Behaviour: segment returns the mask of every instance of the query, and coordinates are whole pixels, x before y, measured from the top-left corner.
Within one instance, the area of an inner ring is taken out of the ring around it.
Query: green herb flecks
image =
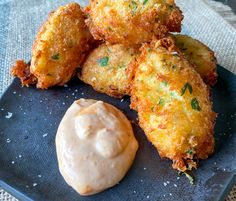
[[[189,83],[188,83],[187,82],[181,90],[181,96],[183,96],[188,88],[189,91],[191,95],[193,90],[192,87]]]
[[[107,66],[109,61],[109,57],[103,57],[99,59],[97,60],[99,61],[97,61],[100,66],[103,67]]]
[[[132,15],[134,15],[138,7],[138,5],[135,1],[131,1],[131,4],[129,6],[132,10]]]
[[[154,108],[156,107],[151,107],[151,111],[154,112]]]
[[[174,91],[171,91],[170,94],[171,97],[175,97],[175,95],[176,95]]]
[[[53,60],[59,60],[59,55],[60,57],[59,53],[55,54],[51,57]]]
[[[201,108],[197,99],[198,98],[194,98],[193,100],[192,98],[191,105],[194,110],[200,111],[201,109]]]
[[[112,49],[108,47],[107,46],[107,51],[108,53],[112,53]]]
[[[143,5],[147,4],[148,0],[144,0],[143,3]]]
[[[166,101],[162,98],[161,97],[158,103],[158,105],[163,106],[165,102]]]
[[[185,152],[188,154],[193,155],[194,151],[191,149],[190,149]]]
[[[185,175],[188,179],[191,185],[195,184],[194,183],[194,179],[191,175],[186,172],[184,172]]]
[[[168,86],[168,81],[164,80],[166,81],[164,81],[161,83],[165,86]]]
[[[194,179],[189,173],[185,172],[179,172],[178,175],[181,176],[184,174],[188,179],[191,185],[195,184],[194,183]]]

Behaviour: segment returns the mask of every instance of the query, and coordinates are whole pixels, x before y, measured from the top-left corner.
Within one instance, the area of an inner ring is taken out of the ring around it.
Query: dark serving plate
[[[129,96],[122,99],[111,98],[104,94],[100,94],[96,92],[89,86],[76,79],[70,82],[67,87],[55,87],[48,90],[39,90],[34,87],[22,88],[18,80],[16,78],[3,95],[0,101],[0,181],[0,186],[21,200],[42,200],[71,201],[75,200],[90,201],[120,201],[166,200],[221,200],[223,201],[236,180],[236,76],[221,67],[218,67],[219,79],[217,84],[213,89],[213,93],[214,109],[218,114],[215,130],[216,148],[214,155],[208,159],[200,162],[200,168],[192,173],[196,180],[192,186],[185,176],[178,176],[176,171],[171,168],[171,163],[169,160],[161,159],[155,149],[147,140],[143,132],[136,123],[133,123],[133,128],[137,139],[139,143],[139,148],[136,158],[132,167],[124,179],[118,185],[99,194],[87,197],[82,197],[66,184],[59,172],[56,156],[55,147],[55,135],[60,121],[68,107],[78,98],[90,98],[105,101],[118,107],[126,114],[129,119],[136,121],[137,113],[129,109]]]

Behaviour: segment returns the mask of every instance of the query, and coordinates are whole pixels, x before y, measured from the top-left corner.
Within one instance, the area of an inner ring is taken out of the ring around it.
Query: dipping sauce
[[[91,195],[102,191],[117,184],[126,174],[133,162],[138,148],[138,144],[134,136],[131,124],[123,113],[112,105],[100,101],[81,99],[73,103],[64,116],[59,126],[56,137],[56,148],[59,166],[60,171],[66,182],[76,190],[80,195]]]

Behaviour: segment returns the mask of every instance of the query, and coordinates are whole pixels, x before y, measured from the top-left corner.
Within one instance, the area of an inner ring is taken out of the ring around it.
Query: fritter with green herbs
[[[85,83],[89,84],[97,91],[108,94],[108,95],[116,97],[121,97],[125,95],[130,95],[130,87],[129,82],[131,78],[131,72],[129,66],[135,61],[135,57],[140,53],[137,49],[126,47],[122,45],[116,44],[118,45],[110,45],[102,44],[91,52],[83,65],[82,72],[80,77]]]
[[[173,0],[104,0],[90,0],[90,4],[85,10],[88,16],[86,22],[89,27],[91,32],[95,39],[99,40],[103,40],[113,44],[139,45],[144,42],[149,42],[155,38],[159,39],[165,36],[169,32],[180,32],[181,28],[181,22],[183,18],[182,13]]]
[[[161,157],[165,157],[173,160],[173,168],[182,171],[191,170],[197,167],[197,159],[206,159],[209,155],[213,153],[214,147],[214,141],[213,132],[216,115],[212,110],[212,102],[211,102],[208,88],[199,75],[192,67],[190,63],[185,59],[181,53],[175,46],[174,41],[170,38],[165,38],[158,41],[153,41],[151,45],[147,44],[143,45],[141,55],[138,59],[134,67],[134,79],[131,88],[131,107],[137,111],[140,123],[147,137],[157,149]]]
[[[85,21],[84,15],[78,3],[71,3],[64,6],[59,7],[56,11],[51,13],[47,21],[43,25],[40,30],[33,45],[32,56],[30,71],[37,79],[37,87],[45,89],[51,86],[58,85],[63,85],[70,80],[73,75],[75,75],[77,66],[80,66],[84,59],[86,51],[89,49],[89,43],[92,39],[88,29],[85,25],[84,19]]]
[[[202,78],[205,82],[206,83],[212,86],[217,82],[217,78],[216,65],[216,59],[212,50],[204,44],[197,40],[192,38],[189,36],[179,34],[177,35],[173,35],[174,38],[176,42],[176,44],[181,51],[189,62],[193,64],[195,70],[200,74]]]

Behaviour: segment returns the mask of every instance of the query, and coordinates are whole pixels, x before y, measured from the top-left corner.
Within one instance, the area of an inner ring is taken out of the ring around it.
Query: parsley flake
[[[181,172],[181,171],[177,174],[180,176],[184,174],[188,179],[191,185],[195,184],[194,183],[194,179],[190,174],[185,171],[186,172]]]
[[[168,80],[167,82],[166,80],[162,82],[164,86],[168,86]]]
[[[53,60],[59,60],[59,53],[55,54],[51,57]]]
[[[194,110],[200,111],[201,109],[201,108],[197,99],[198,98],[194,98],[193,100],[192,98],[191,105]]]
[[[148,1],[149,0],[144,0],[143,3],[144,6]]]
[[[158,105],[163,106],[165,102],[163,98],[161,98],[158,103]]]
[[[131,1],[131,5],[128,6],[132,9],[132,15],[134,15],[138,7],[138,5],[135,1]]]
[[[185,175],[188,179],[191,185],[195,184],[194,183],[194,179],[191,175],[186,172],[184,172]]]
[[[188,149],[190,150],[186,151],[186,153],[192,155],[193,154],[193,150],[192,149]]]
[[[99,61],[97,61],[100,66],[102,67],[107,66],[109,61],[109,57],[103,57],[99,59],[97,60]]]
[[[187,82],[181,90],[181,96],[183,96],[188,88],[189,91],[191,95],[193,90],[192,87],[189,83],[188,83]]]

